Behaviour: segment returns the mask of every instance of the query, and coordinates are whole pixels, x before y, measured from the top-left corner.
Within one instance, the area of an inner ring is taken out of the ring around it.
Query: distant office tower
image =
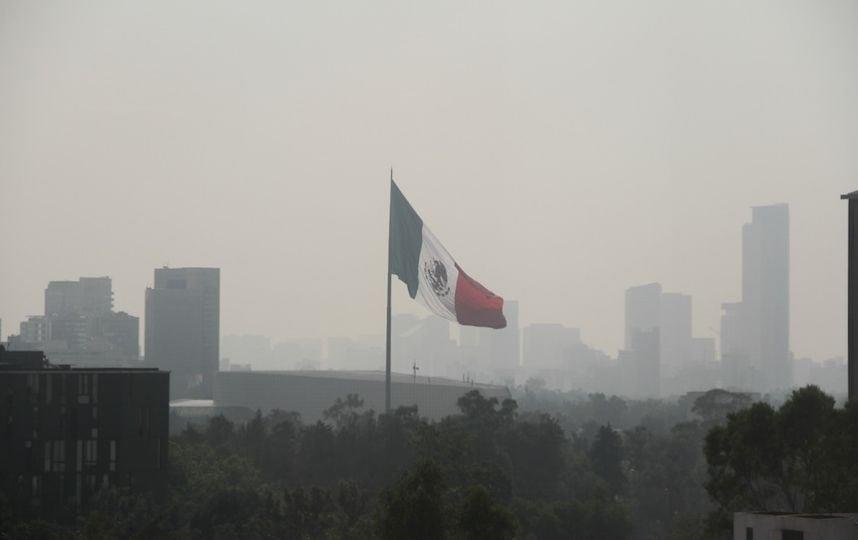
[[[751,367],[746,350],[747,332],[744,321],[743,304],[739,302],[722,303],[720,345],[722,369],[722,385],[729,389],[739,389],[746,390],[759,388],[759,374]]]
[[[694,337],[691,341],[691,359],[694,364],[711,364],[716,361],[715,344],[715,339],[706,337]]]
[[[636,328],[631,329],[630,344],[630,350],[634,364],[632,369],[633,383],[630,390],[633,397],[655,398],[661,396],[661,360],[660,331],[658,327],[648,329]]]
[[[581,344],[580,329],[567,327],[560,324],[552,323],[548,324],[531,324],[523,329],[523,358],[525,365],[529,368],[545,370],[568,370],[571,366],[572,351]]]
[[[22,321],[20,325],[19,337],[24,343],[41,344],[45,342],[49,339],[48,318],[41,316],[29,316],[26,321]]]
[[[661,306],[662,288],[659,282],[628,288],[625,295],[625,349],[631,349],[633,332],[639,330],[647,331],[660,328],[661,323]]]
[[[634,383],[630,389],[632,394],[649,397],[659,395],[662,386],[660,380],[675,377],[688,368],[693,360],[692,339],[692,299],[689,295],[678,293],[664,293],[659,282],[627,288],[625,299],[625,345],[627,350],[626,361],[631,362],[638,358],[639,386],[635,392]]]
[[[52,362],[73,365],[79,367],[134,367],[139,361],[139,319],[123,312],[113,312],[112,282],[110,277],[82,277],[75,281],[50,281],[44,292],[44,316],[32,317],[21,323],[19,335],[9,336],[9,350],[41,350]]]
[[[659,282],[628,288],[625,295],[625,347],[628,352],[624,357],[624,361],[631,364],[631,379],[627,390],[632,396],[655,397],[660,396],[661,364],[661,345],[660,341],[662,312],[661,304],[662,296],[662,289]]]
[[[134,361],[139,361],[140,354],[139,341],[139,318],[124,312],[111,312],[94,318],[90,324],[90,333],[95,338],[100,338],[110,345],[117,354],[124,358]]]
[[[219,283],[220,271],[216,268],[165,268],[154,271],[154,287],[146,289],[145,308],[145,359],[147,364],[171,371],[171,398],[211,398],[214,378],[219,365]]]
[[[786,204],[754,207],[752,211],[752,222],[743,226],[743,308],[748,331],[747,351],[751,362],[763,372],[764,389],[784,389],[792,386],[789,350],[789,212]]]
[[[47,346],[54,349],[65,347],[71,350],[83,350],[87,348],[90,340],[89,331],[89,320],[84,316],[78,313],[69,313],[67,314],[50,316],[45,318],[49,321],[48,330],[49,339]]]
[[[110,277],[82,277],[77,281],[51,281],[45,291],[45,315],[49,316],[77,314],[89,317],[111,313],[113,306],[112,284]]]
[[[752,222],[743,225],[742,246],[742,303],[727,303],[722,306],[725,311],[722,321],[722,357],[731,379],[725,380],[726,385],[733,383],[739,388],[767,391],[789,388],[792,384],[789,344],[789,212],[786,204],[752,208]]]
[[[661,299],[660,347],[661,359],[661,367],[663,376],[673,376],[680,372],[692,362],[692,299],[690,295],[678,293],[663,293]]]

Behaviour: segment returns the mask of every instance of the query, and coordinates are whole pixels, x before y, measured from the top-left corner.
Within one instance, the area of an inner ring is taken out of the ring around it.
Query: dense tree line
[[[726,424],[713,427],[706,436],[705,449],[709,473],[706,488],[718,507],[711,517],[713,528],[725,527],[729,522],[732,512],[747,509],[771,511],[802,512],[858,512],[858,424],[858,404],[851,402],[842,408],[835,407],[835,400],[815,386],[809,386],[793,392],[790,398],[777,409],[766,403],[758,402],[730,416]]]
[[[337,400],[325,413],[323,422],[305,423],[296,415],[279,411],[235,423],[220,415],[199,426],[191,424],[171,439],[168,495],[157,501],[144,494],[102,490],[90,508],[73,522],[61,523],[17,519],[0,500],[0,538],[399,538],[526,539],[715,538],[725,536],[732,510],[851,510],[858,498],[858,487],[836,477],[851,469],[850,452],[858,447],[858,410],[835,408],[832,399],[811,386],[797,392],[777,410],[765,403],[750,404],[748,397],[714,389],[689,403],[632,402],[597,394],[574,400],[558,400],[556,394],[530,392],[518,401],[487,399],[474,390],[459,399],[460,413],[432,423],[420,417],[415,408],[401,408],[386,416],[365,409],[358,395]]]

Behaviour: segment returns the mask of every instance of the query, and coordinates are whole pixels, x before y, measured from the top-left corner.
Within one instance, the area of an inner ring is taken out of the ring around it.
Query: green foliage
[[[413,471],[407,474],[396,483],[393,488],[382,493],[379,508],[378,530],[381,538],[391,540],[409,538],[417,540],[431,540],[444,538],[446,526],[445,522],[446,516],[443,499],[444,483],[441,471],[433,461],[423,461],[417,465]]]
[[[749,394],[731,392],[721,389],[713,389],[708,391],[696,399],[692,407],[692,411],[701,417],[707,426],[726,420],[728,415],[739,411],[749,406],[751,402]]]
[[[858,425],[858,410],[852,403],[844,409],[835,409],[833,399],[814,385],[794,391],[786,402],[777,410],[766,404],[757,403],[746,409],[730,415],[726,425],[713,428],[706,437],[705,453],[708,464],[709,478],[705,485],[717,507],[710,517],[710,526],[714,528],[725,527],[730,513],[741,510],[811,512],[846,512],[858,510],[858,462],[853,458],[858,442],[855,429]]]
[[[296,538],[502,538],[545,539],[698,538],[708,515],[710,531],[721,525],[734,509],[778,507],[849,510],[858,499],[858,472],[853,450],[858,446],[858,406],[837,410],[830,399],[815,388],[799,390],[779,411],[764,403],[748,407],[744,396],[721,392],[708,392],[693,402],[628,401],[599,394],[574,396],[540,390],[533,383],[521,401],[488,399],[475,390],[459,399],[460,413],[432,423],[420,417],[416,407],[405,407],[377,416],[356,394],[343,397],[326,409],[321,422],[306,424],[295,414],[276,410],[237,422],[218,415],[204,425],[188,424],[170,440],[167,494],[156,501],[146,494],[104,490],[79,516],[57,523],[40,521],[0,498],[0,538]]]
[[[603,495],[595,494],[590,499],[583,501],[559,501],[551,502],[516,499],[513,504],[513,510],[518,520],[523,538],[545,540],[577,539],[588,540],[620,540],[629,537],[633,531],[627,510],[622,504]]]
[[[458,518],[458,529],[463,539],[471,540],[501,540],[513,538],[516,530],[516,524],[512,513],[492,499],[490,492],[480,485],[470,487],[462,505]]]
[[[605,481],[613,494],[618,494],[625,488],[626,480],[623,470],[623,449],[620,435],[608,425],[601,427],[590,449],[590,456],[594,471],[598,475]]]

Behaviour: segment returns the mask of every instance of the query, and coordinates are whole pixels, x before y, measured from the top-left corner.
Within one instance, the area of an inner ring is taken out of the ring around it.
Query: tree
[[[446,526],[443,498],[444,483],[440,469],[434,462],[425,460],[417,464],[412,471],[403,476],[391,489],[383,492],[380,501],[380,514],[378,522],[378,532],[383,539],[394,539],[411,538],[417,540],[431,540],[443,538]]]
[[[508,510],[494,501],[487,490],[481,485],[469,487],[458,518],[458,528],[467,540],[499,540],[513,538],[516,530],[516,524],[513,516]]]
[[[730,413],[734,413],[750,405],[751,401],[749,394],[731,392],[721,389],[712,389],[703,394],[695,400],[692,407],[692,411],[700,416],[705,424],[710,425],[724,421]]]
[[[706,489],[719,506],[710,522],[724,526],[730,513],[741,510],[808,512],[843,511],[855,504],[846,494],[850,480],[855,472],[854,458],[845,462],[839,448],[849,448],[853,456],[856,440],[853,434],[842,434],[855,424],[852,416],[858,414],[850,409],[839,411],[834,408],[834,400],[815,386],[809,386],[794,391],[777,412],[768,404],[758,403],[728,416],[727,425],[714,427],[706,437],[705,451],[709,474]]]
[[[606,482],[613,493],[618,494],[623,490],[626,480],[622,465],[623,457],[622,441],[619,434],[609,425],[601,427],[590,449],[590,458],[595,472]]]
[[[348,394],[345,399],[337,398],[334,404],[323,412],[323,418],[331,422],[339,429],[350,426],[353,426],[356,421],[359,414],[357,411],[363,407],[364,401],[356,394]]]

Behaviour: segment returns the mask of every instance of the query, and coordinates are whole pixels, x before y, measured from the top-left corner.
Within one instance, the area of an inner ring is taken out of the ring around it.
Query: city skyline
[[[738,297],[740,232],[751,206],[787,202],[793,219],[791,343],[796,355],[823,358],[845,354],[845,214],[838,199],[858,182],[858,158],[850,142],[858,139],[858,67],[850,60],[858,42],[853,27],[855,3],[835,3],[824,10],[793,5],[752,11],[736,4],[695,13],[662,1],[644,6],[494,6],[422,7],[418,10],[349,7],[337,15],[315,5],[297,14],[288,6],[273,7],[266,16],[231,5],[204,6],[210,17],[199,20],[200,5],[170,6],[171,18],[157,16],[158,10],[104,3],[75,7],[73,19],[51,18],[50,7],[32,3],[5,4],[0,22],[0,72],[9,83],[0,87],[0,184],[3,196],[0,229],[8,255],[0,269],[0,314],[7,334],[40,304],[38,289],[63,276],[111,274],[117,306],[141,314],[151,267],[197,265],[223,268],[223,330],[230,333],[262,332],[280,339],[379,332],[384,326],[388,168],[392,165],[402,189],[462,264],[503,296],[520,299],[522,324],[554,321],[586,329],[595,346],[612,354],[622,347],[623,292],[630,284],[654,282],[694,295],[695,335],[714,337],[722,301]],[[395,286],[394,309],[406,305],[402,287]]]

